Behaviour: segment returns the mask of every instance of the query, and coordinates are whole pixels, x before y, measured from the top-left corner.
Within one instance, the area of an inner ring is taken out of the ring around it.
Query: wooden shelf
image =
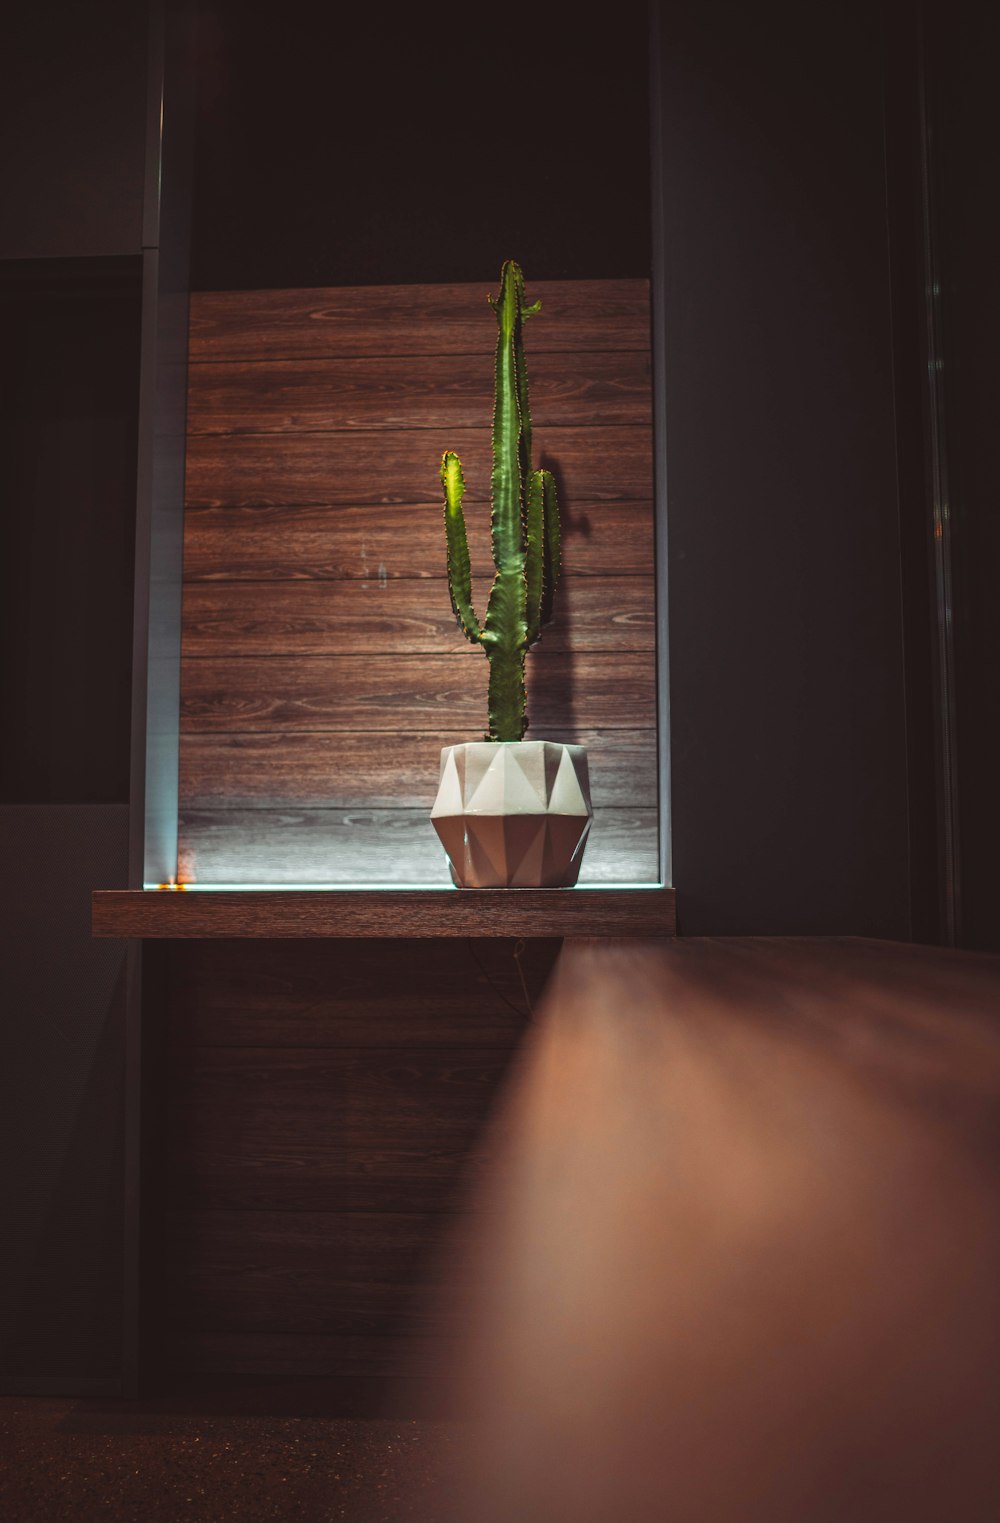
[[[675,934],[675,902],[673,888],[634,888],[526,890],[373,890],[357,889],[97,890],[93,893],[92,932],[99,937],[170,938],[451,937],[490,936],[539,937],[668,936]]]

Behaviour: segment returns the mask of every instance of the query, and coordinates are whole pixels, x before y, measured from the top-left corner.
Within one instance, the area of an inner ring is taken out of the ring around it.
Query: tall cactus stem
[[[500,742],[521,740],[527,727],[524,675],[525,654],[551,616],[552,598],[559,571],[560,549],[559,510],[551,472],[531,469],[531,417],[522,336],[523,320],[539,311],[542,303],[525,304],[523,272],[510,259],[502,265],[499,295],[488,297],[498,321],[492,437],[491,504],[491,545],[496,572],[489,596],[485,620],[480,626],[472,606],[470,565],[462,503],[465,485],[459,457],[449,450],[441,461],[441,478],[444,487],[449,589],[455,614],[466,638],[482,646],[490,662],[488,739]]]

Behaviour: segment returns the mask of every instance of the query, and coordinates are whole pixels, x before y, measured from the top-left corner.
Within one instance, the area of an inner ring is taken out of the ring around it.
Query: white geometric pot
[[[453,880],[460,887],[535,888],[575,885],[593,815],[585,747],[545,741],[513,742],[471,742],[442,748],[439,790],[430,818],[450,860]]]

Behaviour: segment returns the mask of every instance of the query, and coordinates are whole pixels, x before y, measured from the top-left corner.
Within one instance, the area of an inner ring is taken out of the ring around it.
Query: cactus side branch
[[[460,459],[454,452],[446,451],[442,458],[440,473],[445,495],[444,515],[446,532],[448,581],[453,609],[463,633],[472,643],[479,643],[481,636],[481,629],[472,604],[471,570],[463,508],[465,484]]]

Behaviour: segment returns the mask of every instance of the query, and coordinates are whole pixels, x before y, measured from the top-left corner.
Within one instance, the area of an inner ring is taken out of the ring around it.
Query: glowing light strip
[[[412,884],[388,883],[227,883],[223,882],[211,883],[200,882],[188,884],[168,884],[144,883],[143,888],[148,891],[196,893],[227,892],[231,893],[290,892],[368,893],[372,892],[455,893],[467,892],[450,883]],[[613,891],[648,892],[662,890],[665,885],[658,883],[589,883],[576,885],[574,891]],[[516,890],[497,890],[497,892],[541,892],[533,889]],[[552,892],[567,892],[555,888]]]

